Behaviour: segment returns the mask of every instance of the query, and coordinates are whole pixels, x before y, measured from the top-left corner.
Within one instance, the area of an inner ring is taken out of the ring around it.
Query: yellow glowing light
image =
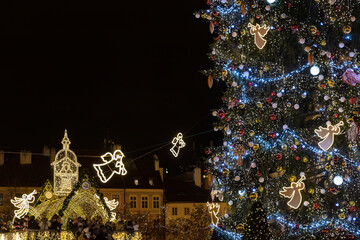
[[[104,200],[107,206],[110,210],[111,211],[115,209],[119,205],[119,201],[114,200],[116,199],[110,200],[109,201],[107,197],[104,197]],[[110,221],[115,221],[116,219],[116,214],[115,212],[111,212],[111,217]],[[98,195],[96,193],[95,195],[97,199],[100,199]],[[101,206],[101,203],[98,201],[97,205],[100,206]]]
[[[24,217],[29,211],[29,203],[33,203],[35,199],[35,196],[33,195],[37,194],[37,190],[33,190],[33,192],[27,195],[28,194],[24,194],[23,193],[22,198],[13,197],[15,198],[10,200],[13,205],[17,208],[20,208],[14,211],[15,217],[20,219]]]
[[[342,126],[344,125],[343,121],[340,121],[339,123],[334,126],[329,122],[327,124],[327,128],[319,127],[319,129],[315,129],[315,131],[316,135],[322,139],[324,139],[322,141],[318,143],[319,147],[323,150],[326,151],[331,148],[334,142],[334,137],[335,135],[339,135],[341,131],[340,126]]]
[[[171,153],[175,156],[173,157],[178,157],[181,147],[182,148],[186,146],[186,144],[183,139],[183,135],[182,133],[178,133],[176,137],[172,140],[173,147],[170,149]]]
[[[112,177],[115,173],[119,175],[126,175],[127,173],[127,169],[126,171],[125,166],[123,163],[122,158],[125,157],[121,150],[117,150],[112,154],[109,152],[101,156],[102,159],[104,163],[100,164],[94,164],[93,166],[97,172],[97,174],[101,181],[104,183],[108,182]]]
[[[265,24],[262,26],[261,26],[258,24],[255,26],[250,23],[249,22],[248,26],[250,29],[251,36],[252,35],[254,35],[254,38],[256,46],[260,49],[263,49],[267,42],[263,37],[265,37],[270,29],[270,28],[265,25],[267,24]]]
[[[220,209],[220,204],[218,203],[211,203],[207,202],[207,207],[208,205],[209,212],[211,215],[212,224],[215,225],[217,225],[219,221],[219,217],[218,216]]]
[[[219,190],[212,190],[211,193],[211,197],[214,202],[215,198],[216,197],[221,201],[223,201],[223,192]]]
[[[307,177],[303,176],[296,182],[292,182],[291,185],[291,187],[283,187],[283,190],[279,192],[283,197],[290,198],[289,202],[286,204],[290,207],[296,209],[301,205],[302,199],[302,195],[300,191],[304,189],[305,188],[305,184],[303,182],[306,178]]]

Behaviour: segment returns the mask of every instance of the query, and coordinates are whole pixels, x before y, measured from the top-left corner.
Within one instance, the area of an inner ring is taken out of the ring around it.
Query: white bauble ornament
[[[228,203],[228,205],[232,206],[233,205],[233,201],[231,199]]]
[[[346,98],[345,100],[345,97],[341,97],[339,100],[341,101],[339,102],[345,102]]]
[[[354,57],[355,53],[354,52],[350,52],[349,55],[350,57]]]
[[[240,176],[236,176],[235,179],[235,181],[240,181]]]
[[[277,97],[282,97],[282,93],[280,91],[278,94],[277,92]]]
[[[341,106],[338,110],[340,113],[344,112],[344,110]]]
[[[238,85],[237,82],[232,82],[231,86],[232,85],[234,87],[236,87]]]
[[[249,75],[249,72],[247,71],[246,71],[242,74],[246,77],[250,76]]]
[[[302,177],[306,175],[305,174],[304,172],[300,172],[300,176]]]
[[[320,72],[320,68],[317,66],[312,66],[310,70],[310,73],[314,76],[318,75]]]
[[[218,112],[217,114],[217,111],[213,111],[212,114],[213,116],[217,116]]]
[[[324,95],[324,100],[327,101],[331,98],[327,95],[325,97]]]
[[[232,34],[232,37],[236,37],[237,35],[236,31],[235,33],[234,31]]]
[[[283,125],[283,129],[285,130],[288,129],[288,125]]]
[[[254,163],[251,163],[251,168],[256,168],[256,163],[252,162]]]
[[[326,190],[325,189],[321,189],[320,192],[321,194],[325,194],[326,192]]]
[[[308,201],[304,201],[303,205],[306,207],[310,204],[309,203]]]
[[[219,157],[216,156],[213,158],[214,162],[218,162],[219,161]]]
[[[262,177],[260,177],[259,180],[260,183],[263,183],[264,182],[264,178]]]
[[[241,64],[240,66],[239,64],[239,68],[241,71],[244,67],[245,66]]]
[[[294,107],[294,109],[298,110],[299,108],[299,104],[295,104]]]
[[[277,103],[272,103],[272,107],[275,108],[277,108]]]
[[[319,80],[323,80],[324,78],[324,76],[323,75],[319,75],[318,79],[319,77]]]
[[[299,41],[300,44],[304,44],[305,42],[305,38],[300,38]]]
[[[223,216],[226,218],[230,217],[229,216],[227,213]]]
[[[196,13],[195,16],[196,18],[200,18],[200,14],[198,13]]]
[[[268,11],[270,11],[270,6],[269,5],[264,8]]]
[[[344,43],[340,42],[342,43],[339,43],[339,47],[342,48],[344,47]]]

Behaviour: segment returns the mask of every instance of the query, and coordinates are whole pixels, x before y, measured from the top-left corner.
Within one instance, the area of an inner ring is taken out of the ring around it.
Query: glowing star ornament
[[[109,152],[101,156],[102,159],[104,163],[100,164],[94,164],[93,166],[97,172],[97,174],[101,181],[104,183],[108,182],[112,177],[115,173],[119,175],[126,175],[127,173],[127,169],[126,171],[125,166],[123,163],[122,158],[125,157],[121,150],[117,150],[112,154]]]
[[[306,185],[302,182],[307,178],[304,176],[303,176],[296,182],[292,182],[290,187],[283,187],[283,190],[279,192],[281,196],[288,198],[290,198],[289,202],[286,204],[290,207],[296,209],[301,205],[302,199],[301,190],[304,190],[305,186]]]
[[[251,36],[252,35],[254,35],[254,38],[256,46],[260,49],[263,49],[268,41],[263,38],[264,37],[265,37],[270,29],[270,28],[265,25],[267,24],[265,24],[262,26],[261,26],[258,24],[255,25],[255,26],[250,23],[249,22],[248,26],[250,29]]]
[[[37,194],[37,190],[33,190],[33,192],[27,195],[28,194],[24,194],[23,193],[22,198],[13,197],[15,198],[10,200],[13,205],[17,208],[20,208],[16,210],[14,212],[15,215],[14,218],[22,219],[26,214],[27,215],[29,211],[29,204],[34,202],[35,198],[35,196],[33,195]]]
[[[170,149],[171,153],[175,156],[173,157],[178,157],[180,150],[180,149],[185,147],[186,145],[186,144],[183,139],[183,135],[182,133],[178,133],[177,135],[172,141],[173,147]]]
[[[219,220],[219,216],[218,216],[220,209],[220,204],[218,203],[211,203],[207,202],[207,206],[209,210],[210,215],[211,215],[212,224],[216,226],[218,224]]]
[[[320,128],[315,130],[316,135],[322,139],[324,139],[322,141],[318,143],[319,147],[323,150],[326,151],[332,147],[334,141],[334,137],[335,135],[339,135],[341,131],[340,126],[343,126],[344,124],[343,121],[340,122],[334,126],[329,122],[327,122],[327,128],[319,127]]]

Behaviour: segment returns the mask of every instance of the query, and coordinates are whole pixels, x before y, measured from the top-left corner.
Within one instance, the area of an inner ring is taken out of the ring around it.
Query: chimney
[[[163,181],[163,168],[160,168],[159,160],[157,155],[155,154],[153,155],[154,161],[154,163],[155,171],[159,171],[162,181]]]
[[[32,156],[31,152],[25,151],[21,151],[20,154],[20,164],[23,165],[31,164],[32,162]]]
[[[0,166],[4,165],[4,151],[0,151]]]
[[[55,148],[51,148],[50,153],[50,161],[51,163],[55,160],[56,150]]]
[[[202,174],[201,176],[201,168],[194,168],[193,172],[194,174],[194,181],[195,185],[201,188],[202,187],[201,178]]]

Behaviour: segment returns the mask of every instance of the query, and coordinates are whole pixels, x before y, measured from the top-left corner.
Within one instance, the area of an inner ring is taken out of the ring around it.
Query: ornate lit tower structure
[[[57,152],[55,159],[51,164],[53,166],[54,176],[54,191],[55,195],[60,196],[65,196],[69,194],[78,180],[79,174],[78,168],[82,165],[77,162],[77,157],[73,151],[69,149],[70,141],[67,134],[67,130],[65,131],[64,137],[62,141],[63,149]]]

